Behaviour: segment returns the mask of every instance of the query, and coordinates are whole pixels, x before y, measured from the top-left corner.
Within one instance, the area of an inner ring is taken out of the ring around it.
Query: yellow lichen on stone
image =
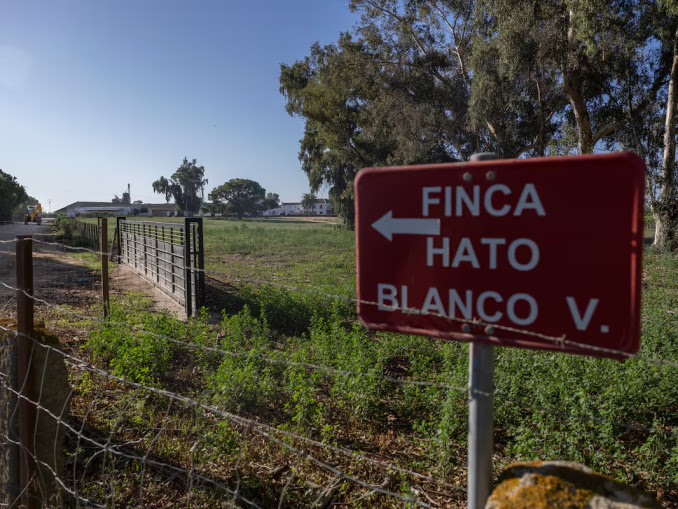
[[[548,462],[537,461],[530,463],[516,463],[507,467],[501,475],[498,484],[487,503],[486,509],[520,509],[535,508],[590,509],[594,507],[611,508],[656,508],[660,506],[654,498],[647,494],[594,472],[582,465],[560,461]]]
[[[588,501],[595,495],[591,491],[578,488],[573,484],[556,476],[533,474],[529,474],[519,479],[515,478],[502,483],[492,495],[492,499],[500,503],[502,508],[522,509],[533,508],[553,508],[582,509],[586,508]]]

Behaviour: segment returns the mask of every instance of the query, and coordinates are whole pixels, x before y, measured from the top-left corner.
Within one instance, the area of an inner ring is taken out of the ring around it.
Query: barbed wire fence
[[[39,415],[40,427],[46,429],[53,438],[46,451],[35,438],[29,448],[10,432],[4,433],[5,444],[20,446],[22,456],[32,460],[36,467],[32,482],[21,485],[24,498],[50,504],[53,496],[65,496],[81,505],[104,505],[115,499],[137,501],[138,505],[146,505],[149,496],[158,501],[160,487],[169,482],[175,488],[174,499],[194,505],[210,505],[216,500],[232,505],[296,507],[302,499],[302,505],[323,507],[341,491],[352,490],[354,499],[369,500],[373,494],[414,506],[431,507],[425,496],[418,497],[411,492],[402,493],[388,489],[394,472],[415,479],[424,486],[434,485],[433,492],[455,499],[463,499],[463,487],[344,447],[328,444],[221,409],[190,396],[133,381],[94,366],[89,359],[70,354],[46,342],[48,334],[38,328],[31,334],[19,332],[16,324],[9,322],[0,326],[6,337],[33,344],[30,356],[31,374],[13,388],[7,368],[0,375],[7,394],[35,409]],[[62,263],[45,254],[61,248],[53,243],[35,239],[35,296],[3,281],[3,289],[21,294],[41,309],[41,317],[87,331],[108,323],[98,309],[100,303],[89,295],[87,285],[79,288],[86,306],[78,306],[74,297],[45,299],[52,289],[82,280],[81,273],[92,269],[79,263],[66,267],[57,267]],[[67,369],[70,385],[68,392],[55,399],[55,376],[50,372],[60,356]],[[159,412],[146,423],[149,429],[131,430],[129,420],[135,409],[139,411],[139,401]],[[157,447],[176,448],[177,441],[189,447],[173,461],[157,459]],[[65,459],[59,460],[58,441],[59,432],[65,439]],[[28,380],[40,373],[32,391],[27,388]],[[264,479],[268,481],[265,496],[260,493]],[[50,391],[57,404],[45,402]],[[215,464],[220,464],[220,475],[212,474]],[[121,485],[128,485],[131,491],[120,494]],[[251,501],[246,493],[254,493],[259,502]],[[9,420],[15,420],[18,412],[15,407]],[[66,248],[73,252],[84,252],[82,248]],[[120,474],[127,469],[133,470],[133,475]],[[95,291],[97,278],[90,273]],[[247,461],[252,453],[257,461]],[[370,465],[364,474],[362,464]]]
[[[229,350],[217,344],[201,342],[188,335],[159,333],[143,323],[102,316],[100,276],[93,262],[101,251],[59,244],[47,238],[33,239],[35,282],[32,292],[24,292],[10,274],[16,266],[15,241],[0,243],[0,296],[4,317],[16,313],[18,291],[37,308],[37,328],[30,333],[21,332],[16,319],[4,319],[0,325],[4,353],[21,343],[31,344],[28,375],[19,378],[7,361],[0,364],[0,378],[7,428],[0,428],[5,460],[11,464],[12,454],[34,463],[33,477],[27,483],[16,476],[4,480],[8,495],[1,503],[8,505],[18,496],[27,505],[61,499],[77,506],[105,506],[121,502],[137,506],[160,505],[255,507],[328,507],[334,505],[449,507],[464,506],[465,495],[463,467],[450,476],[428,466],[416,467],[418,455],[386,454],[365,439],[359,442],[328,439],[325,433],[318,439],[296,430],[292,423],[266,422],[262,416],[227,410],[199,390],[185,390],[192,382],[181,377],[168,384],[150,378],[139,381],[97,361],[83,346],[91,332],[111,326],[129,330],[129,341],[140,345],[152,338],[174,345],[176,354],[192,358],[202,356],[239,359],[256,364],[257,369],[281,368],[280,377],[293,375],[299,369],[308,377],[315,373],[366,382],[366,371],[343,369],[252,351]],[[634,432],[678,437],[673,424],[649,425],[628,421],[612,421],[592,414],[574,415],[508,394],[501,395],[531,412],[548,414],[550,418],[581,419]],[[413,387],[469,396],[465,386],[370,371],[369,377],[397,387]],[[36,413],[32,444],[23,443],[11,423],[16,423],[21,402]],[[328,294],[324,291],[280,282],[240,278],[241,283],[270,286],[356,303],[356,298]],[[662,376],[675,376],[677,361],[641,356],[631,362],[660,368]],[[539,335],[544,340],[567,345],[568,338]],[[182,373],[200,372],[200,366],[182,365]],[[145,285],[126,285],[125,290],[146,290]],[[30,377],[35,378],[32,392],[25,389]],[[226,275],[209,269],[204,274],[217,277]],[[73,264],[73,253],[85,253]]]

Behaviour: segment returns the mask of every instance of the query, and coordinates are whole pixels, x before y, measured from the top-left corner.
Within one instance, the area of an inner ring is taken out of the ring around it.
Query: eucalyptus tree
[[[449,161],[464,158],[473,152],[474,141],[467,130],[456,131],[453,124],[466,125],[451,111],[461,108],[463,117],[466,106],[462,80],[457,80],[454,88],[440,83],[430,68],[440,65],[434,60],[413,55],[414,62],[403,55],[412,49],[395,45],[389,36],[365,25],[357,37],[344,33],[337,44],[325,46],[314,45],[309,56],[291,65],[281,65],[281,90],[287,101],[287,112],[305,118],[305,128],[299,157],[313,193],[328,183],[330,198],[347,226],[353,227],[353,180],[359,170],[369,166]]]
[[[641,57],[652,36],[651,2],[586,0],[582,1],[554,0],[547,2],[536,2],[525,0],[487,0],[480,4],[478,18],[485,20],[484,28],[480,31],[478,47],[489,46],[496,52],[497,74],[525,86],[532,82],[531,96],[536,96],[539,112],[540,137],[542,147],[547,137],[542,132],[551,129],[559,141],[567,141],[569,128],[576,133],[576,151],[581,154],[592,153],[597,143],[607,138],[614,144],[630,115],[628,97],[632,97],[637,107],[646,90],[637,86],[648,69]],[[473,94],[492,101],[493,94]]]
[[[362,14],[360,32],[365,37],[377,31],[389,45],[394,59],[406,63],[410,80],[431,80],[434,93],[423,93],[419,86],[420,99],[427,102],[428,106],[442,113],[441,128],[449,153],[457,159],[466,160],[474,151],[494,151],[505,157],[513,157],[535,148],[538,130],[536,109],[526,101],[524,89],[511,78],[491,72],[497,65],[497,51],[485,44],[478,55],[477,44],[484,42],[480,34],[493,28],[491,21],[474,2],[431,0],[352,0],[351,7]]]
[[[540,85],[545,92],[533,100],[524,93],[531,83],[517,83],[509,76],[490,76],[489,69],[494,67],[498,52],[488,44],[483,44],[481,57],[474,58],[474,44],[487,42],[477,35],[488,28],[491,19],[477,20],[478,9],[473,3],[435,0],[353,0],[349,7],[362,15],[354,34],[343,34],[337,45],[313,46],[308,57],[290,66],[281,66],[281,91],[287,99],[287,112],[305,118],[306,126],[299,157],[314,192],[323,184],[329,184],[330,196],[348,227],[353,223],[353,179],[360,169],[367,166],[422,163],[467,160],[473,152],[492,150],[504,157],[515,157],[529,151],[543,151],[547,137],[555,130],[553,116],[557,101],[547,90],[551,78],[544,73]],[[475,85],[477,75],[483,79]]]
[[[470,64],[473,71],[470,112],[472,126],[490,125],[493,145],[492,149],[506,157],[519,157],[524,155],[537,155],[542,156],[553,153],[559,139],[563,138],[560,128],[566,101],[559,88],[557,72],[548,65],[544,48],[549,38],[549,31],[529,31],[536,14],[545,7],[516,3],[513,11],[499,2],[487,2],[476,7],[474,44]]]
[[[322,47],[317,44],[312,47],[310,55],[290,66],[281,65],[281,90],[287,101],[286,110],[292,115],[299,115],[305,119],[305,129],[301,143],[299,157],[303,171],[307,174],[312,192],[316,192],[323,184],[328,183],[330,196],[337,205],[338,211],[348,226],[353,225],[353,179],[361,168],[385,162],[387,156],[392,150],[386,133],[371,130],[373,110],[372,103],[378,96],[377,90],[378,70],[371,64],[363,46],[355,42],[348,35],[342,37],[338,44]]]
[[[592,153],[596,148],[636,150],[648,160],[650,196],[658,223],[670,217],[669,208],[675,205],[675,134],[675,109],[663,99],[676,96],[669,84],[675,35],[675,6],[668,0],[550,0],[544,3],[526,0],[350,0],[350,8],[362,16],[351,34],[343,34],[336,45],[314,46],[306,59],[281,67],[281,91],[287,100],[287,112],[305,119],[305,131],[299,156],[313,191],[328,183],[331,198],[350,227],[353,219],[353,177],[365,166],[464,160],[473,152],[491,150],[503,157]]]
[[[654,179],[650,176],[650,181],[654,180],[655,186],[650,195],[650,202],[655,221],[655,246],[674,248],[678,246],[678,200],[676,156],[676,125],[678,121],[678,4],[667,0],[661,2],[659,19],[665,21],[660,31],[660,39],[666,62],[666,67],[670,68],[666,90],[665,116],[663,130],[663,145],[661,169],[654,175]]]
[[[677,122],[676,103],[678,71],[677,45],[678,9],[675,3],[659,1],[639,4],[639,14],[645,22],[644,32],[646,43],[636,51],[634,66],[622,69],[618,76],[619,83],[624,83],[623,92],[616,97],[621,105],[617,110],[619,127],[614,134],[614,139],[605,141],[607,150],[621,148],[637,152],[645,161],[647,168],[646,199],[654,216],[656,227],[654,245],[674,247],[678,238],[678,197],[676,191],[675,143],[676,137],[675,127]]]
[[[154,192],[165,195],[167,203],[173,197],[181,214],[185,213],[194,214],[198,213],[202,204],[202,196],[197,196],[204,191],[204,187],[208,184],[208,180],[204,178],[205,170],[203,166],[197,166],[196,158],[189,162],[185,157],[182,164],[172,175],[169,179],[161,177],[152,184]]]

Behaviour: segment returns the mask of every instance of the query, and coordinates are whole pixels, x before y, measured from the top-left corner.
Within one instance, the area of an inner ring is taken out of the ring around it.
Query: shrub
[[[58,213],[55,220],[54,224],[57,231],[61,232],[64,237],[68,238],[72,237],[73,232],[74,228],[74,220],[68,217],[63,213]]]
[[[91,350],[95,361],[107,363],[112,368],[113,373],[143,384],[160,386],[172,359],[183,350],[175,341],[185,337],[185,325],[167,313],[134,312],[112,299],[109,320],[97,329],[90,331],[87,345]]]
[[[239,314],[224,318],[222,325],[224,333],[220,346],[222,350],[233,353],[233,355],[223,354],[221,362],[216,370],[208,379],[208,386],[211,391],[214,402],[220,406],[234,412],[261,412],[274,403],[279,390],[279,381],[282,370],[280,366],[260,360],[257,356],[266,354],[271,340],[271,333],[265,322],[252,316],[249,308],[245,307]]]

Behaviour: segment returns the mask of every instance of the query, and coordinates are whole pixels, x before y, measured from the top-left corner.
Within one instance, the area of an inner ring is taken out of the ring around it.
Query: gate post
[[[204,250],[203,227],[203,218],[198,218],[197,221],[198,250],[197,271],[198,269],[196,284],[196,308],[202,308],[205,304],[205,284],[204,261]]]
[[[117,259],[117,263],[120,264],[122,263],[121,239],[122,234],[120,222],[126,219],[126,216],[116,216],[116,227],[117,235],[113,242],[117,242],[117,252],[118,254]]]
[[[34,436],[36,421],[36,409],[31,402],[37,400],[33,377],[29,376],[31,358],[33,347],[32,338],[34,330],[33,290],[32,238],[28,235],[17,236],[16,251],[17,346],[18,384],[16,388],[22,395],[18,402],[19,410],[20,472],[21,504],[30,509],[38,507],[39,495],[34,485],[36,474]]]
[[[190,219],[191,218],[184,218],[184,282],[185,304],[185,311],[188,318],[192,315],[192,288],[191,267],[192,263],[191,250]]]

